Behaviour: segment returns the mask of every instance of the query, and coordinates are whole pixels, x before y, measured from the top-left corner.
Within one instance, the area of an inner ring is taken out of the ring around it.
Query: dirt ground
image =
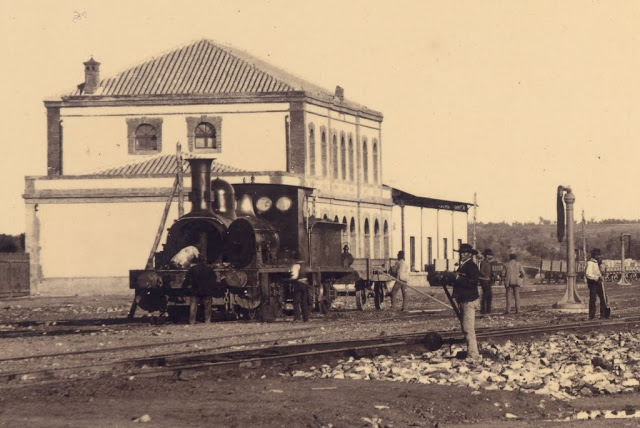
[[[107,374],[94,379],[64,378],[47,381],[5,383],[0,393],[0,427],[117,427],[140,423],[153,427],[212,426],[237,427],[333,427],[484,426],[638,426],[640,419],[598,419],[585,422],[576,418],[581,411],[626,410],[630,412],[640,409],[639,394],[607,394],[567,401],[556,400],[551,397],[518,392],[475,390],[461,387],[382,381],[298,378],[283,375],[293,367],[238,369],[222,375],[208,372],[184,372],[178,377],[115,376]],[[365,312],[355,311],[354,298],[341,297],[330,315],[314,314],[310,323],[294,323],[287,319],[270,324],[237,321],[193,326],[165,323],[151,324],[151,318],[141,315],[132,323],[125,320],[131,299],[117,296],[0,299],[0,374],[43,367],[58,367],[82,363],[98,365],[116,358],[147,356],[196,349],[235,349],[260,340],[271,343],[330,340],[339,338],[370,337],[399,332],[459,329],[449,309],[431,299],[411,290],[411,310],[408,314],[368,308]],[[526,286],[522,294],[523,312],[517,315],[503,315],[504,291],[495,287],[494,314],[477,318],[478,328],[585,320],[586,314],[562,314],[550,308],[564,293],[563,286]],[[608,291],[616,316],[637,314],[640,306],[640,285],[620,287],[610,284]],[[436,298],[445,301],[444,294],[437,290],[421,289]]]

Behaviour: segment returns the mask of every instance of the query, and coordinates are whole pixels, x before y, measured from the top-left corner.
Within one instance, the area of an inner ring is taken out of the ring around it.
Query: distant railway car
[[[212,266],[216,274],[213,304],[215,309],[233,317],[256,318],[267,321],[274,320],[292,298],[292,287],[289,279],[292,263],[304,261],[313,300],[316,308],[325,312],[329,310],[336,295],[333,284],[341,278],[356,273],[352,268],[342,266],[341,246],[342,224],[317,219],[309,214],[308,204],[313,192],[311,188],[281,184],[244,183],[233,186],[221,179],[210,180],[211,159],[189,159],[192,177],[191,212],[177,219],[168,231],[167,240],[163,248],[155,257],[155,269],[130,270],[130,288],[135,290],[135,298],[130,315],[134,315],[136,307],[152,312],[168,313],[171,318],[179,318],[188,312],[188,290],[183,289],[182,285],[187,269],[170,265],[170,260],[183,248],[194,245]]]

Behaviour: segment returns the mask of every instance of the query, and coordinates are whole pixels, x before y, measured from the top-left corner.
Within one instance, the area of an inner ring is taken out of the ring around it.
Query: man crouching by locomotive
[[[216,276],[213,267],[206,263],[204,256],[201,255],[196,258],[196,263],[189,268],[183,281],[182,288],[191,288],[189,324],[195,324],[198,307],[199,303],[204,307],[204,321],[207,325],[211,321],[212,309],[212,299]]]
[[[467,346],[467,358],[472,359],[479,359],[480,355],[477,344],[475,330],[475,311],[479,300],[478,285],[480,276],[480,272],[478,267],[473,260],[472,256],[479,253],[471,245],[466,243],[460,245],[459,250],[453,250],[459,252],[460,259],[455,281],[453,285],[453,296],[459,304],[462,319],[461,323],[464,336]]]
[[[301,315],[304,322],[309,322],[309,287],[308,280],[306,276],[306,269],[304,269],[302,261],[297,260],[292,264],[290,271],[290,277],[293,287],[293,299],[294,321],[300,321]]]

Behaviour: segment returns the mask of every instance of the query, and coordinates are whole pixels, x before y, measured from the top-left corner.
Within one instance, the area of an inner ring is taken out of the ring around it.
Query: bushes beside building
[[[0,253],[23,253],[25,250],[25,233],[18,235],[14,235],[0,234]]]

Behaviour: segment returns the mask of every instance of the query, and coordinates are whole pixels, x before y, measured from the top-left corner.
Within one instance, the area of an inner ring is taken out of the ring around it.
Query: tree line
[[[557,242],[557,225],[541,218],[539,223],[476,223],[475,227],[476,237],[476,248],[480,251],[490,247],[498,260],[506,261],[511,253],[517,254],[520,260],[564,260],[566,256],[566,230],[563,242]],[[585,248],[587,259],[592,248],[601,248],[605,259],[619,260],[621,256],[623,243],[624,247],[625,258],[640,259],[640,220],[624,220],[608,219],[597,222],[593,221],[576,223],[574,227],[574,243],[579,259],[583,259]],[[473,236],[473,224],[469,224],[468,236],[470,242]]]

